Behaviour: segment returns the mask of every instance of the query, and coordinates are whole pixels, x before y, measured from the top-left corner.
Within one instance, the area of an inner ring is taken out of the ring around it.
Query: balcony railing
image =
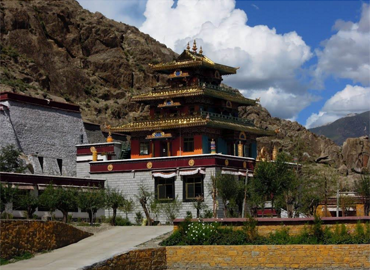
[[[198,87],[204,89],[210,89],[219,91],[227,93],[233,95],[237,96],[241,94],[239,94],[237,89],[230,88],[224,87],[217,85],[210,84],[202,82],[198,82],[200,83],[188,86],[182,86],[171,88],[171,86],[167,85],[160,85],[152,88],[152,92],[160,92],[166,90],[166,91],[177,90],[181,90],[192,89],[196,87]]]
[[[249,126],[254,126],[254,122],[248,119],[236,117],[228,115],[220,114],[207,111],[201,111],[200,113],[202,117],[209,117],[210,120],[218,120],[230,122],[238,124],[241,124]]]

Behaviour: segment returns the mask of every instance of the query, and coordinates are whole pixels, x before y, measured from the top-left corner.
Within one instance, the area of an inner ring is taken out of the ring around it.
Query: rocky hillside
[[[369,134],[370,122],[370,111],[369,111],[359,114],[350,115],[339,119],[334,122],[327,125],[309,129],[314,133],[319,135],[323,135],[333,140],[337,145],[342,145],[347,138],[354,138],[364,136]]]
[[[0,45],[1,52],[0,65],[0,83],[1,91],[16,91],[35,96],[76,103],[81,106],[83,118],[88,121],[102,123],[106,121],[117,123],[131,111],[140,109],[129,103],[131,95],[141,91],[163,79],[152,75],[148,69],[148,63],[156,63],[162,61],[170,61],[175,57],[175,53],[149,36],[140,32],[137,28],[105,18],[101,13],[91,13],[83,8],[74,0],[34,0],[30,1],[0,1],[0,30],[1,34]]]
[[[31,1],[0,1],[0,50],[0,91],[14,91],[21,92],[34,96],[76,103],[81,106],[82,116],[85,121],[101,124],[107,122],[113,125],[129,121],[131,117],[140,117],[146,113],[144,106],[130,102],[131,96],[142,91],[147,91],[149,87],[164,81],[164,77],[153,75],[148,68],[148,64],[171,60],[176,56],[174,52],[134,27],[107,19],[101,13],[91,13],[85,10],[74,0],[35,0]],[[356,176],[369,166],[370,143],[368,138],[351,139],[341,147],[328,138],[314,134],[297,123],[271,117],[267,110],[258,105],[252,108],[240,107],[240,116],[253,120],[257,126],[279,131],[276,136],[259,138],[259,151],[263,146],[270,154],[275,146],[280,151],[285,151],[298,158],[300,162],[308,161],[312,164],[327,166],[340,171],[344,177],[348,174]]]
[[[239,114],[243,117],[254,121],[255,125],[262,128],[266,128],[277,131],[276,137],[264,137],[258,138],[258,148],[259,152],[263,146],[271,156],[274,146],[279,152],[283,151],[289,153],[292,157],[297,157],[299,162],[306,162],[310,164],[320,165],[330,167],[348,180],[352,180],[359,178],[359,174],[370,170],[370,141],[368,136],[348,139],[340,147],[330,139],[322,135],[320,136],[313,133],[298,123],[272,117],[266,109],[259,105],[252,107],[240,107]]]

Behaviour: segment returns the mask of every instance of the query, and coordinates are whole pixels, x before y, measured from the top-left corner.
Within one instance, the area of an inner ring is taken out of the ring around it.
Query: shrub
[[[129,221],[130,220],[119,216],[117,216],[115,222],[116,222],[116,226],[130,226],[133,224]]]
[[[141,225],[143,220],[143,216],[141,212],[139,211],[135,213],[135,221],[137,225]]]
[[[209,243],[209,241],[212,235],[216,233],[216,227],[212,224],[206,224],[199,221],[199,222],[190,223],[184,233],[185,242],[188,244],[193,245],[200,245]]]

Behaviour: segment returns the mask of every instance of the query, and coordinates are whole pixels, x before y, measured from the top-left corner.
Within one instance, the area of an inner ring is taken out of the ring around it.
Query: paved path
[[[136,246],[173,230],[173,226],[154,226],[148,227],[129,226],[125,227],[116,227],[112,229],[98,233],[79,242],[53,251],[52,252],[38,255],[31,259],[21,261],[0,267],[3,270],[29,270],[33,269],[44,270],[66,270],[79,269],[110,258],[115,255],[121,254],[134,249]]]

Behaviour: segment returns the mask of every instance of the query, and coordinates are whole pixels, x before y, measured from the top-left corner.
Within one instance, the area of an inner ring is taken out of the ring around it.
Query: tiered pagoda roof
[[[239,68],[232,67],[216,63],[201,53],[193,52],[187,49],[175,60],[171,62],[155,64],[156,65],[149,65],[153,70],[159,72],[163,73],[168,74],[172,73],[174,69],[193,67],[202,67],[214,69],[219,71],[221,75],[225,75],[236,74],[236,72]]]
[[[151,92],[135,96],[134,96],[131,101],[142,102],[153,100],[174,98],[179,97],[198,96],[203,95],[230,101],[239,103],[243,105],[255,105],[257,101],[250,99],[246,98],[240,93],[228,88],[203,83],[203,85],[195,86],[172,88],[169,87],[165,88],[153,89]]]

